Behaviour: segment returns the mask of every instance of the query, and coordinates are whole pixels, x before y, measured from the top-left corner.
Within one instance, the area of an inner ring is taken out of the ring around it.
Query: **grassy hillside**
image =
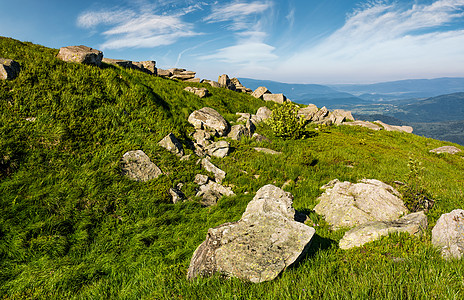
[[[211,97],[201,99],[182,90],[186,85],[201,86],[154,77],[137,71],[108,66],[99,68],[62,62],[56,59],[57,50],[0,37],[0,57],[17,60],[23,66],[19,78],[0,83],[0,299],[304,299],[317,298],[448,299],[461,298],[464,291],[464,263],[444,261],[431,245],[430,230],[441,214],[463,206],[464,155],[431,154],[427,150],[449,144],[409,134],[390,132],[377,132],[347,126],[319,128],[317,135],[305,140],[284,140],[274,137],[266,125],[258,126],[258,132],[269,137],[272,141],[259,144],[253,140],[231,141],[234,151],[224,159],[213,159],[214,163],[228,173],[224,183],[233,187],[236,197],[223,197],[215,207],[203,208],[195,196],[194,174],[206,173],[196,162],[196,157],[183,162],[156,144],[171,131],[186,144],[193,129],[186,121],[193,110],[206,106],[214,107],[232,123],[236,112],[254,112],[265,103],[248,95],[206,86],[213,93]],[[194,250],[204,239],[208,228],[239,219],[255,192],[266,183],[281,186],[288,181],[286,189],[295,196],[294,207],[308,214],[317,232],[308,254],[299,264],[287,270],[276,280],[261,284],[252,284],[235,279],[226,280],[219,278],[185,280],[187,267]],[[312,211],[322,190],[318,188],[334,178],[353,181],[364,178],[374,178],[389,183],[410,180],[408,162],[411,157],[422,164],[421,184],[435,200],[436,206],[428,213],[430,229],[423,238],[395,235],[350,251],[342,251],[336,246],[345,231],[331,232],[322,218]],[[132,181],[120,175],[119,161],[125,151],[142,149],[166,174],[146,183]],[[168,189],[184,182],[183,191],[191,200],[172,205]],[[278,156],[271,156],[252,150],[258,145],[284,152]]]

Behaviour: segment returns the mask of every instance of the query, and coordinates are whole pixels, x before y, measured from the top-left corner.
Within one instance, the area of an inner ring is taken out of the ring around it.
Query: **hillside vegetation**
[[[153,76],[137,71],[105,65],[101,68],[62,62],[55,58],[58,50],[0,37],[0,57],[15,59],[22,67],[19,77],[11,81],[0,81],[0,299],[7,299],[373,299],[456,299],[464,297],[464,264],[460,261],[445,261],[430,243],[431,228],[441,214],[461,207],[464,196],[464,156],[428,153],[430,149],[451,144],[406,133],[375,131],[347,126],[319,127],[308,125],[308,129],[317,133],[303,139],[294,140],[275,137],[267,125],[261,124],[257,130],[272,141],[259,143],[251,139],[230,142],[234,150],[224,159],[212,158],[213,163],[228,173],[222,184],[232,186],[236,196],[222,198],[215,207],[202,207],[195,196],[197,185],[193,183],[196,173],[206,174],[188,145],[193,127],[186,121],[191,112],[205,106],[214,108],[230,122],[237,120],[236,112],[255,113],[265,102],[244,94],[202,84],[186,83]],[[280,186],[287,182],[285,189],[294,195],[294,207],[309,216],[308,224],[317,230],[307,256],[272,282],[253,284],[236,279],[210,278],[186,280],[186,271],[194,250],[205,238],[208,228],[238,220],[257,190],[269,183]],[[391,184],[395,181],[420,184],[436,202],[427,214],[429,218],[429,233],[420,238],[403,235],[393,235],[348,251],[339,250],[338,243],[346,230],[332,231],[322,218],[313,212],[322,185],[335,178],[354,182],[364,178],[373,178]],[[142,149],[166,174],[149,182],[135,182],[121,175],[120,160],[125,151]],[[168,132],[173,132],[183,143],[190,160],[182,161],[157,144]],[[184,183],[182,190],[190,200],[173,204],[168,189]],[[208,88],[212,96],[203,99],[182,90],[188,85]],[[276,156],[256,152],[252,148],[264,146],[284,153]],[[408,163],[410,159],[421,164],[422,170],[412,178]]]

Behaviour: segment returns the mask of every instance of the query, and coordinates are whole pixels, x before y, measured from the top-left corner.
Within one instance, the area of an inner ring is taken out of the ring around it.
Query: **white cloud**
[[[259,42],[255,42],[247,41],[249,42],[240,43],[233,46],[227,47],[220,49],[214,54],[201,57],[201,59],[208,60],[217,60],[233,64],[248,64],[253,65],[268,61],[274,60],[278,58],[275,54],[271,53],[276,49],[271,46],[264,43]]]
[[[223,6],[217,6],[213,7],[212,12],[208,17],[204,18],[204,20],[212,23],[217,22],[233,21],[237,22],[248,16],[261,13],[270,8],[271,4],[268,2],[261,2],[257,1],[249,3],[237,1],[231,4]]]

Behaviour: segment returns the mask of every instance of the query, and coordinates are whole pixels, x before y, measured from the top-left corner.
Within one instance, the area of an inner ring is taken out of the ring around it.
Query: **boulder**
[[[231,188],[227,187],[225,187],[222,185],[213,181],[208,181],[206,184],[200,185],[200,190],[197,194],[196,196],[202,196],[207,193],[212,191],[215,194],[219,195],[220,197],[225,196],[231,196],[235,195]]]
[[[218,82],[209,80],[202,80],[201,83],[205,83],[209,84],[213,87],[215,87],[220,88],[221,86]]]
[[[407,215],[397,220],[386,222],[379,221],[366,223],[352,229],[345,233],[344,237],[340,241],[338,246],[342,249],[348,249],[361,246],[369,242],[380,239],[382,236],[386,236],[392,233],[400,233],[405,232],[411,235],[422,235],[427,228],[428,224],[426,216],[423,211]]]
[[[340,109],[336,109],[331,113],[333,114],[335,119],[334,122],[336,125],[340,125],[347,120],[354,121],[354,117],[353,117],[351,112]]]
[[[384,130],[389,131],[404,132],[408,133],[412,133],[413,132],[413,128],[410,126],[399,126],[389,125],[381,121],[378,120],[374,122],[380,124],[383,128]]]
[[[336,230],[345,227],[352,227],[375,221],[393,221],[408,213],[408,211],[403,202],[399,197],[402,195],[392,187],[375,179],[364,179],[356,184],[349,182],[341,182],[334,180],[321,188],[326,190],[318,199],[319,203],[315,206],[314,211],[319,214],[324,216],[326,221]]]
[[[454,146],[441,146],[443,147],[436,148],[432,150],[428,151],[430,152],[440,154],[440,153],[444,153],[455,154],[461,152],[462,150]]]
[[[382,129],[381,127],[373,123],[365,121],[357,121],[359,120],[352,122],[344,122],[343,125],[354,126],[358,126],[367,128],[373,130],[377,131]]]
[[[107,58],[103,58],[102,61],[103,63],[110,64],[116,66],[118,66],[124,68],[134,68],[133,62],[128,60],[114,59]]]
[[[311,122],[315,122],[316,123],[324,121],[324,120],[329,114],[329,110],[324,106],[315,113],[314,114],[310,120]]]
[[[256,133],[254,133],[252,137],[254,139],[258,142],[264,142],[262,141],[270,142],[270,140],[266,137],[260,134]]]
[[[158,144],[162,147],[166,149],[170,152],[178,156],[182,157],[184,154],[183,146],[182,145],[177,139],[173,133],[169,133],[168,135],[161,140]]]
[[[203,147],[205,147],[211,144],[212,135],[210,132],[203,130],[196,130],[193,135],[193,140],[194,138],[195,142]]]
[[[284,270],[304,255],[316,230],[306,225],[295,221],[295,211],[292,206],[293,199],[292,195],[272,185],[266,185],[259,190],[238,222],[226,223],[208,230],[206,239],[194,252],[187,274],[187,279],[192,279],[198,276],[211,276],[218,273],[228,277],[235,277],[256,283],[273,280]]]
[[[264,94],[263,96],[263,100],[268,101],[277,102],[275,103],[283,104],[286,100],[286,99],[285,95],[281,94]]]
[[[208,154],[208,155],[220,158],[223,158],[228,155],[230,148],[230,144],[226,141],[217,141],[207,146],[205,149]]]
[[[218,82],[221,87],[228,88],[230,86],[231,82],[228,76],[229,75],[224,74],[220,76],[219,75]]]
[[[144,70],[148,73],[153,75],[157,75],[156,61],[141,61],[140,64],[142,64]]]
[[[432,244],[440,249],[443,257],[449,259],[461,259],[464,252],[464,210],[460,209],[457,209],[442,215],[438,220],[432,231]]]
[[[253,121],[249,119],[245,121],[247,122],[246,123],[245,126],[249,133],[250,138],[254,133],[256,131],[256,127]]]
[[[158,67],[157,72],[157,76],[158,76],[162,77],[167,78],[171,76],[172,76],[172,72],[168,70],[160,69]]]
[[[209,91],[205,88],[187,87],[184,90],[188,92],[194,93],[196,95],[201,98],[203,98],[209,95]]]
[[[231,139],[240,141],[243,136],[250,136],[250,133],[248,129],[244,125],[240,124],[239,124],[231,127],[231,129],[227,137],[231,138]]]
[[[163,173],[150,159],[142,150],[136,150],[134,151],[129,151],[124,154],[121,160],[121,164],[122,174],[128,177],[133,180],[140,181],[144,182],[149,180],[158,178]]]
[[[185,71],[185,69],[170,69],[170,70],[173,75],[169,78],[174,79],[178,79],[184,81],[188,80],[193,79],[195,78],[196,72],[190,71]]]
[[[0,58],[0,80],[11,80],[16,78],[19,74],[21,69],[19,63],[13,60],[9,59]]]
[[[188,118],[188,122],[190,123],[197,129],[209,130],[214,131],[220,136],[224,136],[229,130],[229,126],[225,119],[215,110],[209,107],[205,107],[201,109],[193,112],[192,112]]]
[[[186,82],[200,83],[201,81],[201,79],[199,78],[193,78],[184,80]]]
[[[215,181],[220,184],[225,177],[226,175],[226,172],[220,169],[210,162],[209,158],[204,158],[201,160],[201,164],[204,169],[209,172],[213,173],[215,177]]]
[[[298,116],[301,118],[303,118],[306,120],[311,120],[313,117],[319,110],[316,105],[312,104],[308,104],[308,106],[300,109],[298,112]]]
[[[184,199],[185,199],[185,196],[180,189],[176,188],[170,188],[169,192],[172,197],[172,201],[174,204],[180,202]]]
[[[57,58],[67,62],[74,62],[78,63],[91,65],[100,66],[103,58],[103,52],[86,46],[81,45],[79,46],[72,46],[64,47],[60,48],[59,55],[58,53]]]
[[[262,87],[258,87],[254,92],[253,90],[252,96],[256,98],[262,98],[264,94],[270,94],[270,92],[266,87],[260,86]]]
[[[269,108],[265,107],[260,107],[257,111],[256,115],[250,119],[256,124],[266,120],[269,119],[272,113],[272,112]]]
[[[246,122],[246,121],[251,119],[251,114],[247,113],[240,113],[238,112],[235,114],[241,116],[237,119],[237,123],[242,122]]]
[[[238,79],[234,77],[235,78],[230,79],[230,82],[235,86],[235,90],[238,92],[247,93],[252,93],[252,90],[248,88],[247,88],[241,84],[241,83]]]
[[[199,185],[204,185],[208,183],[209,179],[210,178],[206,175],[201,174],[197,174],[195,177],[194,182],[195,183]]]
[[[258,152],[262,152],[268,154],[275,155],[282,154],[282,152],[278,152],[274,150],[266,148],[255,147],[254,150]]]

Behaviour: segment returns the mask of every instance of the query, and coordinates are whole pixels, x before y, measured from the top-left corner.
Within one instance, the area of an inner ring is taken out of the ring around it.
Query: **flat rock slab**
[[[220,169],[213,164],[211,162],[208,158],[205,158],[201,160],[201,164],[205,170],[214,174],[216,182],[221,183],[222,181],[225,177],[226,176],[226,172]]]
[[[373,123],[365,121],[356,121],[352,122],[344,122],[343,125],[354,126],[358,126],[367,128],[373,130],[377,131],[382,129],[381,127]]]
[[[283,104],[287,99],[285,95],[283,94],[272,94],[266,93],[262,95],[264,101],[268,101],[275,102],[281,104]]]
[[[338,246],[342,249],[348,249],[361,246],[369,242],[377,240],[384,236],[386,236],[391,233],[398,233],[405,232],[411,235],[420,235],[424,233],[427,228],[428,224],[426,215],[422,212],[412,213],[397,220],[386,222],[372,222],[361,225],[352,229],[345,233],[344,237],[340,241]]]
[[[448,259],[452,258],[457,259],[461,259],[464,252],[464,210],[460,209],[456,209],[449,213],[443,214],[438,220],[432,231],[432,244],[440,249],[443,257]]]
[[[79,46],[72,46],[64,47],[60,48],[59,54],[58,54],[57,58],[67,62],[74,62],[84,64],[100,66],[103,58],[103,52],[86,46],[81,45]]]
[[[443,146],[438,148],[430,150],[429,152],[440,154],[440,153],[444,153],[455,154],[461,152],[462,150],[454,146]]]
[[[356,184],[349,182],[342,182],[335,180],[322,187],[327,190],[318,198],[319,202],[314,209],[316,213],[323,215],[328,223],[336,230],[345,227],[349,228],[370,222],[377,221],[394,221],[409,212],[400,198],[400,194],[392,187],[375,179],[365,179]]]
[[[279,152],[271,149],[265,148],[255,147],[254,150],[260,152],[268,154],[275,155],[282,154],[282,152]]]
[[[150,159],[142,150],[136,150],[134,151],[129,151],[124,154],[121,160],[121,165],[122,173],[126,176],[133,180],[140,181],[146,181],[158,178],[163,173]]]
[[[389,131],[404,132],[408,133],[412,133],[413,131],[413,127],[409,126],[400,126],[390,125],[378,120],[374,122],[380,124],[383,128],[384,130]]]
[[[183,145],[179,142],[173,133],[169,133],[168,135],[161,140],[158,144],[162,147],[166,149],[170,152],[180,157],[184,155]]]
[[[229,126],[227,122],[217,111],[209,107],[205,107],[201,109],[196,111],[195,111],[190,114],[188,118],[188,122],[192,124],[196,129],[207,130],[215,131],[219,136],[224,136],[229,130]]]
[[[230,150],[230,144],[226,141],[217,141],[207,146],[205,149],[207,151],[208,155],[220,158],[223,158],[227,156]]]
[[[315,232],[313,228],[294,220],[295,212],[292,206],[293,199],[292,195],[272,185],[266,185],[259,190],[238,222],[224,224],[208,230],[206,240],[196,249],[191,260],[187,276],[190,279],[200,276],[211,276],[216,273],[229,277],[236,277],[256,283],[273,280],[286,268],[299,259],[307,249]]]

